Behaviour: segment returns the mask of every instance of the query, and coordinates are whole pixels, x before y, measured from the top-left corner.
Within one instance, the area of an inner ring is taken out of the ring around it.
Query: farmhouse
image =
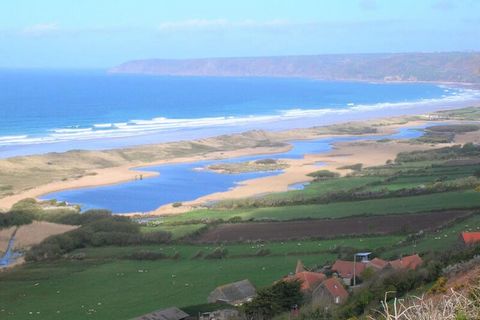
[[[256,289],[248,279],[243,280],[229,284],[223,285],[218,287],[209,294],[208,299],[208,303],[225,303],[236,306],[241,305],[246,302],[251,301],[256,295]]]
[[[359,277],[362,272],[366,269],[366,263],[361,262],[357,262],[341,260],[336,260],[332,267],[332,271],[337,273],[346,285],[351,285],[354,276]]]
[[[183,311],[175,307],[161,310],[158,310],[141,316],[134,319],[135,320],[182,320],[186,319],[190,316],[189,315]]]
[[[313,291],[312,296],[312,304],[316,305],[327,306],[334,304],[340,304],[344,303],[347,299],[349,295],[347,291],[342,284],[335,276],[324,281]]]
[[[286,280],[297,280],[302,283],[301,284],[301,291],[304,293],[310,293],[323,281],[327,278],[325,274],[316,272],[303,271],[303,272],[296,273],[295,275],[288,276],[287,275]]]
[[[477,243],[480,242],[480,232],[462,232],[460,236],[462,242],[466,245],[472,245]]]
[[[306,271],[306,270],[301,260],[298,260],[297,263],[295,271],[295,274]]]
[[[367,263],[367,267],[370,267],[377,271],[382,270],[386,267],[387,267],[389,262],[379,258],[375,258],[373,259]]]
[[[414,270],[418,268],[423,262],[422,258],[417,254],[414,255],[406,256],[396,260],[390,261],[389,264],[392,268],[397,270],[402,269],[410,269]]]

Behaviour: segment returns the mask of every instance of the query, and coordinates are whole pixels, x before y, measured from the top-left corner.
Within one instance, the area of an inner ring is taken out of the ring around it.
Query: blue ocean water
[[[333,143],[343,141],[393,139],[407,139],[419,137],[422,133],[417,126],[412,128],[405,128],[394,134],[382,136],[350,136],[297,141],[292,142],[293,148],[286,152],[275,154],[240,157],[222,160],[208,161],[199,161],[190,163],[172,164],[146,167],[141,170],[159,172],[158,176],[150,178],[107,186],[69,190],[44,195],[41,199],[55,199],[81,205],[83,210],[98,208],[106,208],[116,213],[145,212],[151,211],[165,204],[192,200],[212,193],[226,191],[241,181],[280,174],[280,171],[243,173],[239,174],[223,174],[205,170],[196,170],[216,163],[253,161],[258,159],[271,158],[277,159],[286,158],[293,159],[302,157],[306,154],[316,154],[331,151]],[[295,188],[301,188],[298,184]]]
[[[381,84],[354,82],[334,82],[292,78],[243,78],[167,77],[131,75],[114,75],[101,71],[27,71],[1,70],[0,75],[0,153],[24,146],[63,143],[64,147],[28,151],[32,153],[43,151],[63,151],[70,147],[91,148],[108,148],[108,145],[98,145],[98,139],[123,139],[157,133],[156,138],[146,141],[151,143],[180,130],[199,130],[203,128],[254,126],[287,119],[322,117],[336,112],[349,109],[360,112],[408,102],[426,101],[460,96],[460,90],[429,84],[413,83],[403,84],[385,83]],[[87,141],[79,146],[71,141]],[[10,157],[16,153],[4,153]],[[110,147],[121,146],[112,143]]]

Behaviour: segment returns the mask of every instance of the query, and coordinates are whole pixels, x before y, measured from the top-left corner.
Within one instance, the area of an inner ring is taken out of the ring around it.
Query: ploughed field
[[[278,222],[245,223],[223,224],[215,227],[200,235],[196,241],[200,243],[233,242],[261,240],[268,241],[311,238],[332,238],[342,236],[353,235],[407,233],[418,232],[422,230],[434,230],[460,218],[464,218],[470,216],[472,211],[455,210],[457,211],[449,211],[433,212],[417,214],[357,217],[338,219],[330,219]]]

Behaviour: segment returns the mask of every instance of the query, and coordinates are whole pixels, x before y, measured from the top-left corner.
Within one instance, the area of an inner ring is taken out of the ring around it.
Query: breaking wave
[[[343,107],[308,109],[297,108],[285,110],[281,110],[271,115],[260,115],[213,117],[176,119],[161,117],[150,119],[136,119],[125,122],[111,123],[102,123],[94,124],[89,127],[72,127],[51,129],[45,135],[14,135],[0,136],[0,146],[25,145],[50,143],[81,140],[129,137],[188,129],[197,129],[213,127],[235,127],[245,125],[268,123],[272,122],[305,118],[317,118],[321,121],[322,116],[353,114],[384,109],[405,109],[420,108],[424,106],[435,106],[439,107],[461,102],[466,102],[471,100],[480,99],[480,91],[469,89],[453,89],[444,87],[445,94],[440,98],[390,103],[362,104],[347,103]]]

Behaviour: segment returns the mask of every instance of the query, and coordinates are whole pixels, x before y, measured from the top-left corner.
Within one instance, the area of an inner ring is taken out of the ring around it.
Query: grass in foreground
[[[126,319],[161,308],[172,306],[181,307],[205,303],[209,292],[219,285],[247,278],[260,287],[268,285],[295,269],[297,259],[302,259],[307,266],[321,265],[336,258],[336,253],[325,252],[340,245],[353,246],[359,249],[373,249],[380,245],[393,245],[403,238],[398,236],[386,237],[369,237],[339,240],[280,242],[261,245],[242,244],[227,246],[230,258],[215,260],[191,259],[199,250],[212,251],[214,247],[186,245],[164,246],[108,247],[79,250],[86,253],[86,259],[82,261],[61,260],[51,263],[37,263],[25,266],[0,275],[0,318],[5,319],[83,319]],[[153,251],[180,252],[179,260],[138,261],[119,258],[131,252],[148,249]],[[256,253],[261,248],[271,249],[271,255],[262,257],[244,257]]]

